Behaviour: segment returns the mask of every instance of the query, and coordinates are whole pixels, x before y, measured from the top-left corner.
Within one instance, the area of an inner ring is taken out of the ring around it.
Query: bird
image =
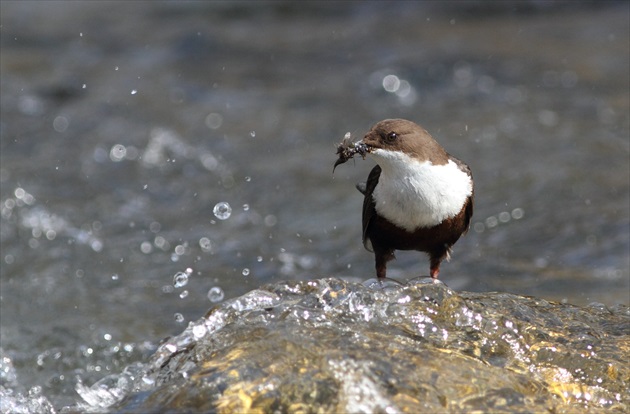
[[[377,280],[386,280],[387,262],[395,258],[395,250],[410,250],[428,253],[430,264],[430,277],[437,281],[442,261],[450,258],[452,247],[469,228],[473,210],[474,190],[472,172],[468,165],[450,154],[420,125],[406,119],[387,119],[376,123],[355,147],[364,150],[377,164],[370,172],[366,182],[357,184],[357,188],[364,196],[362,215],[362,237],[365,248],[374,253]]]

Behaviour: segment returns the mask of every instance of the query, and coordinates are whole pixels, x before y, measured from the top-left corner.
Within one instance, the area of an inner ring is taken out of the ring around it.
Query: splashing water
[[[627,335],[628,308],[582,308],[512,294],[455,292],[443,284],[418,280],[412,283],[369,287],[336,279],[273,283],[213,307],[204,318],[190,323],[183,333],[163,343],[131,384],[128,376],[113,375],[88,388],[77,386],[77,390],[92,407],[139,412],[214,412],[218,406],[231,413],[259,409],[265,413],[271,403],[284,412],[298,402],[323,412],[442,412],[446,405],[457,411],[493,411],[499,405],[506,411],[590,411],[604,409],[627,413]],[[212,287],[207,297],[224,296],[221,287]],[[248,400],[232,397],[246,387]],[[476,379],[471,400],[470,378]],[[303,389],[314,389],[312,394],[304,394]]]
[[[220,287],[216,286],[211,288],[208,292],[207,296],[210,301],[214,303],[219,302],[224,299],[224,293],[223,291]]]
[[[174,275],[173,282],[173,286],[176,288],[180,288],[184,286],[188,283],[189,274],[184,272],[179,272]]]
[[[228,202],[218,202],[214,207],[213,212],[216,217],[221,220],[225,220],[229,218],[232,212],[232,209]]]

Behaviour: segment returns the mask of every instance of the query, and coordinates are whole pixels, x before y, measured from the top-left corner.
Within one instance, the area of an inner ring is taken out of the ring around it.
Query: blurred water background
[[[336,145],[348,131],[358,138],[380,119],[402,116],[424,125],[448,151],[471,165],[477,187],[472,230],[456,244],[452,262],[443,264],[441,277],[452,289],[474,291],[505,291],[582,305],[597,302],[610,306],[630,303],[630,131],[629,7],[627,2],[201,2],[1,2],[0,20],[0,205],[1,209],[0,390],[31,412],[44,406],[57,410],[80,399],[75,390],[78,380],[89,384],[136,361],[147,359],[162,338],[178,333],[213,305],[272,281],[336,276],[359,280],[373,277],[373,256],[361,246],[361,197],[353,184],[365,179],[374,162],[357,159],[332,171]],[[429,272],[422,254],[402,252],[387,274],[402,280]]]

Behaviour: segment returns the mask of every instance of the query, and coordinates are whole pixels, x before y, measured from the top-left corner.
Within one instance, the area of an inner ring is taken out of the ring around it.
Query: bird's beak
[[[372,149],[376,149],[380,148],[379,143],[378,136],[376,133],[372,132],[368,132],[364,137],[362,141],[368,148],[368,151],[371,151]]]

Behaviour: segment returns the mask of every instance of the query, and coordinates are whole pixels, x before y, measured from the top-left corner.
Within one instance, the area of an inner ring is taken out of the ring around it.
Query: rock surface
[[[370,286],[334,279],[325,279],[300,282],[284,282],[268,285],[215,307],[177,336],[164,341],[147,365],[128,367],[123,374],[107,377],[90,387],[79,384],[77,390],[87,403],[76,409],[124,412],[411,412],[551,412],[600,411],[627,412],[630,407],[630,309],[626,306],[611,308],[595,305],[584,308],[504,293],[479,293],[455,292],[443,284],[422,280],[405,285]]]

